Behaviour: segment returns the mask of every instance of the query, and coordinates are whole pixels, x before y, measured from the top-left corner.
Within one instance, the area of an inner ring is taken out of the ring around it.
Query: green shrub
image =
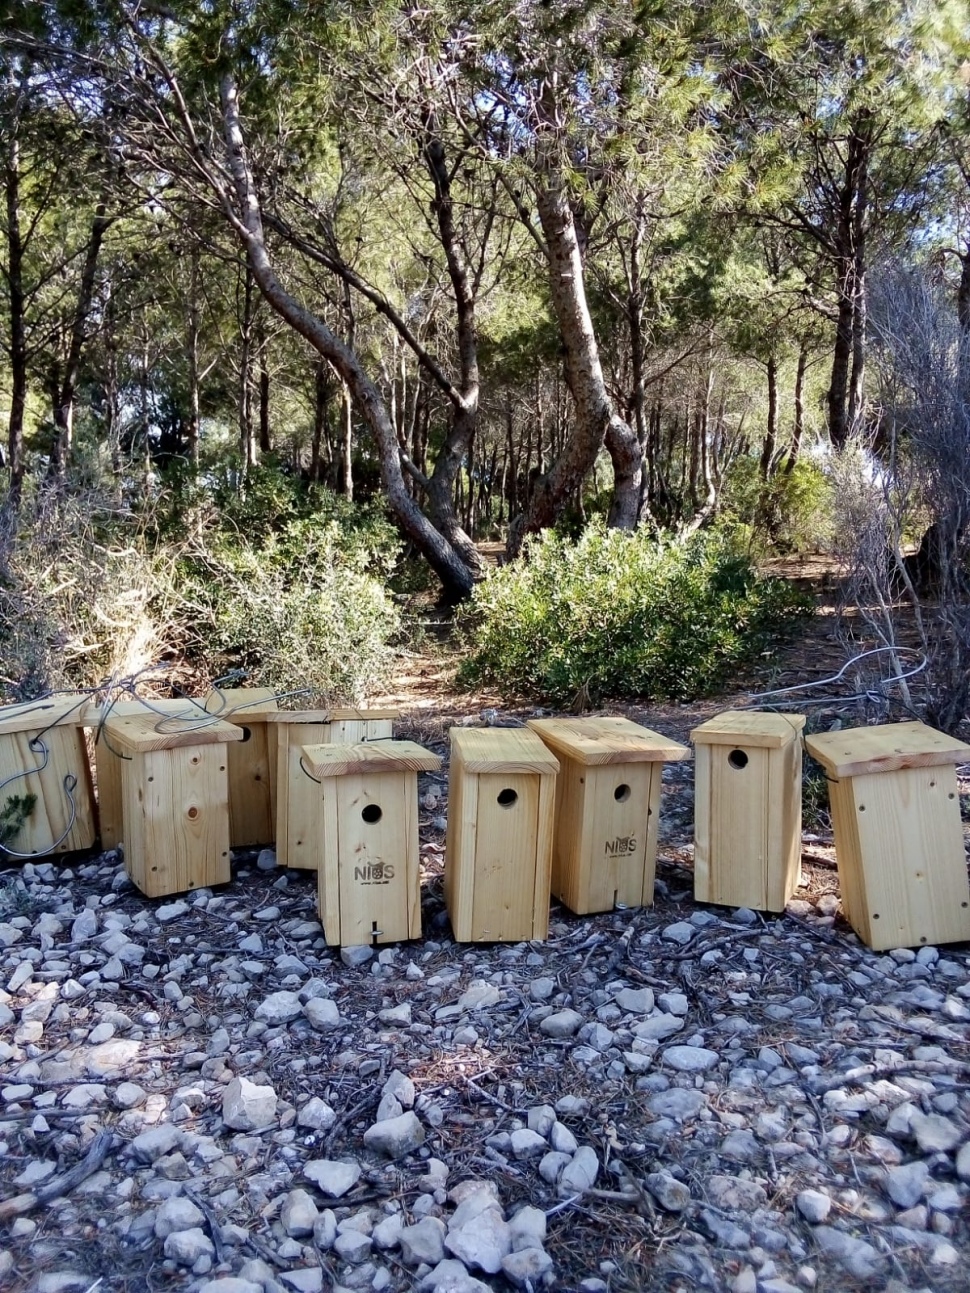
[[[26,500],[17,531],[0,555],[0,682],[8,699],[25,699],[53,689],[87,688],[162,661],[190,663],[204,681],[236,666],[248,670],[251,681],[286,689],[308,686],[329,702],[356,701],[382,678],[391,657],[390,642],[399,629],[399,618],[383,586],[400,550],[397,534],[378,508],[361,508],[321,491],[313,507],[290,507],[268,472],[251,503],[220,510],[197,488],[181,493],[190,510],[182,516],[169,493],[135,513],[97,491]]]
[[[400,629],[399,616],[379,575],[386,576],[397,556],[397,540],[374,525],[351,530],[334,521],[315,517],[293,521],[257,545],[224,530],[198,538],[182,565],[181,583],[193,626],[187,653],[212,673],[242,667],[251,682],[287,690],[306,686],[327,703],[359,701],[385,674],[391,658],[390,642]]]
[[[5,539],[0,566],[0,682],[6,699],[28,699],[51,690],[92,687],[109,676],[131,673],[181,648],[180,599],[174,583],[175,553],[148,542],[141,521],[99,491],[26,499],[16,531]]]
[[[824,551],[830,548],[833,536],[833,487],[830,479],[816,461],[801,457],[791,471],[779,470],[766,482],[762,479],[757,461],[748,455],[734,460],[729,469],[721,499],[719,515],[722,524],[750,527],[756,547],[768,544],[781,551],[792,552]]]
[[[477,587],[471,605],[462,615],[468,653],[459,678],[467,684],[490,682],[509,692],[566,703],[581,693],[593,703],[607,697],[688,698],[714,691],[776,634],[793,624],[807,608],[805,598],[781,581],[759,578],[750,560],[721,535],[700,534],[687,541],[656,541],[643,530],[632,534],[607,529],[597,522],[575,542],[549,532],[531,542],[526,559],[497,570]]]

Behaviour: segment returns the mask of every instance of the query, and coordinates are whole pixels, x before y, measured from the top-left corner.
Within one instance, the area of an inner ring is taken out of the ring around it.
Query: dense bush
[[[579,694],[594,703],[605,697],[686,698],[709,692],[726,682],[734,669],[759,651],[771,636],[796,623],[807,604],[787,583],[760,578],[749,560],[720,534],[700,534],[687,541],[656,542],[644,530],[630,535],[593,524],[576,542],[548,533],[530,544],[527,561],[501,568],[476,589],[473,602],[463,616],[469,654],[459,676],[468,685],[485,680],[507,691],[567,703]]]
[[[791,471],[779,470],[767,482],[762,478],[757,461],[749,456],[741,456],[731,464],[719,504],[719,515],[724,523],[748,527],[757,548],[796,553],[827,551],[833,542],[833,487],[831,478],[816,460],[800,458]]]
[[[81,492],[27,501],[14,532],[5,536],[0,554],[0,684],[7,699],[26,699],[50,690],[93,686],[106,677],[131,673],[182,647],[173,552],[148,543],[140,520],[98,492]]]
[[[377,525],[354,530],[322,517],[291,522],[279,535],[271,535],[257,546],[239,534],[216,533],[198,538],[181,564],[186,604],[192,607],[193,628],[187,653],[216,670],[243,667],[252,681],[284,690],[306,686],[325,701],[357,702],[385,674],[390,658],[389,642],[399,629],[399,617],[380,577],[392,566],[398,543]]]
[[[247,670],[251,681],[286,689],[310,686],[321,700],[356,701],[380,680],[391,658],[390,642],[399,629],[399,616],[384,588],[398,551],[397,533],[377,509],[362,509],[322,491],[302,498],[276,473],[258,474],[248,499],[219,510],[203,490],[181,491],[182,509],[167,492],[136,510],[121,507],[102,492],[92,491],[31,500],[23,507],[17,532],[5,541],[0,563],[0,682],[9,698],[29,697],[54,688],[91,687],[110,677],[130,674],[157,662],[188,663],[204,681],[236,666]]]

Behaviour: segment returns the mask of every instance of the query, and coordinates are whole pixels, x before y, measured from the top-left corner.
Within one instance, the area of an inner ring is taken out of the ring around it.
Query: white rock
[[[555,1109],[551,1105],[546,1104],[530,1107],[527,1114],[527,1124],[529,1129],[543,1137],[547,1137],[556,1121]]]
[[[648,988],[635,989],[631,988],[624,988],[614,993],[614,1000],[619,1008],[623,1011],[630,1014],[648,1015],[654,1008],[654,994],[652,989]]]
[[[922,1153],[947,1152],[955,1148],[964,1138],[960,1128],[948,1118],[940,1114],[925,1115],[917,1111],[911,1118],[910,1128]]]
[[[956,1156],[956,1173],[961,1180],[970,1181],[970,1141],[966,1141],[961,1147]]]
[[[446,1231],[445,1223],[438,1218],[429,1216],[424,1218],[416,1224],[402,1229],[399,1236],[403,1262],[410,1266],[417,1266],[423,1263],[433,1266],[444,1259],[444,1242]]]
[[[631,1030],[636,1037],[645,1041],[660,1041],[683,1029],[685,1020],[673,1014],[659,1013],[633,1026]]]
[[[318,1266],[304,1267],[280,1273],[280,1282],[298,1293],[322,1293],[323,1285],[323,1270]]]
[[[333,1127],[336,1121],[336,1112],[324,1101],[320,1097],[313,1096],[300,1110],[297,1117],[297,1126],[319,1131],[326,1131]]]
[[[542,1248],[530,1247],[509,1254],[502,1261],[502,1270],[506,1277],[515,1287],[531,1291],[542,1286],[543,1280],[553,1268],[552,1258]]]
[[[295,992],[287,991],[280,991],[272,994],[259,1003],[255,1010],[255,1019],[264,1021],[271,1026],[276,1026],[288,1023],[300,1015],[303,1009],[299,997]]]
[[[566,1009],[547,1016],[540,1022],[539,1029],[545,1036],[558,1039],[566,1038],[574,1035],[584,1023],[583,1016],[573,1009]]]
[[[354,1186],[361,1176],[361,1165],[354,1161],[312,1160],[304,1164],[303,1175],[319,1188],[322,1193],[332,1198],[340,1198]]]
[[[88,941],[96,935],[98,927],[96,914],[90,908],[85,908],[71,924],[71,943],[82,943]]]
[[[574,1154],[578,1148],[578,1142],[572,1131],[563,1123],[555,1121],[549,1135],[549,1142],[553,1150],[570,1156]]]
[[[818,1190],[812,1189],[806,1189],[799,1192],[795,1200],[798,1211],[805,1220],[812,1224],[819,1224],[826,1221],[831,1211],[832,1202],[828,1195]]]
[[[687,1016],[689,1009],[689,1001],[685,994],[676,992],[661,993],[657,1001],[659,1008],[663,1011],[676,1016]]]
[[[720,1058],[717,1052],[700,1046],[679,1045],[668,1047],[662,1054],[663,1063],[680,1072],[704,1072],[718,1064]]]
[[[374,1247],[383,1250],[390,1250],[398,1245],[404,1226],[404,1220],[401,1213],[392,1213],[375,1226],[371,1236]]]
[[[122,1082],[114,1090],[111,1095],[111,1102],[114,1107],[121,1110],[126,1110],[137,1107],[144,1103],[147,1094],[144,1088],[134,1082]]]
[[[359,968],[371,960],[374,954],[373,948],[368,945],[341,947],[341,960],[344,965],[350,968]]]
[[[475,980],[470,983],[468,987],[458,1000],[457,1005],[461,1011],[478,1010],[489,1008],[497,1004],[501,998],[501,992],[498,987],[483,980]]]
[[[915,1161],[890,1168],[886,1176],[885,1185],[886,1193],[899,1208],[911,1208],[919,1202],[925,1190],[929,1177],[929,1168],[924,1161]]]
[[[595,1151],[588,1146],[581,1146],[561,1175],[558,1186],[558,1195],[563,1198],[582,1193],[594,1185],[599,1171],[599,1163]]]
[[[546,1140],[539,1134],[527,1128],[520,1128],[511,1133],[511,1148],[513,1156],[518,1160],[527,1160],[541,1157],[549,1149]]]
[[[821,1224],[814,1229],[813,1235],[822,1252],[836,1261],[859,1280],[868,1280],[874,1277],[884,1260],[872,1245],[833,1227]]]
[[[691,1203],[690,1189],[668,1173],[660,1171],[647,1174],[644,1179],[646,1187],[664,1210],[674,1213],[681,1212]]]
[[[286,1195],[280,1211],[280,1221],[287,1235],[292,1238],[300,1237],[312,1234],[319,1215],[317,1207],[312,1197],[303,1188],[295,1188]]]
[[[378,1014],[379,1021],[388,1026],[409,1027],[412,1021],[412,1007],[410,1002],[405,1002],[399,1005],[382,1010]]]
[[[409,1110],[398,1117],[377,1122],[365,1131],[363,1139],[366,1147],[393,1160],[403,1157],[423,1144],[426,1136],[424,1126],[413,1111]]]
[[[187,1230],[171,1232],[165,1239],[163,1249],[165,1257],[172,1258],[185,1265],[192,1266],[203,1256],[213,1257],[214,1249],[212,1242],[200,1228],[196,1227]]]
[[[371,1253],[372,1245],[370,1236],[356,1230],[347,1230],[342,1233],[338,1233],[333,1246],[336,1253],[344,1260],[352,1264],[358,1265],[367,1260]]]
[[[154,1226],[155,1237],[162,1239],[175,1232],[201,1228],[204,1221],[204,1216],[199,1208],[186,1197],[177,1196],[163,1201],[156,1214]]]
[[[382,1095],[393,1095],[404,1109],[409,1109],[413,1107],[416,1096],[416,1091],[413,1081],[405,1074],[399,1070],[393,1070],[382,1087]]]
[[[303,1012],[313,1028],[317,1031],[324,1032],[340,1026],[341,1018],[338,1006],[332,999],[321,997],[313,997],[306,1001],[302,1007]]]
[[[392,1094],[386,1093],[382,1097],[375,1113],[375,1122],[379,1122],[398,1117],[404,1112],[402,1106],[396,1097]]]
[[[665,927],[661,933],[661,938],[666,941],[673,942],[680,945],[685,945],[691,941],[698,930],[688,922],[680,921]]]
[[[462,1262],[452,1259],[445,1259],[416,1284],[418,1293],[492,1293],[490,1286],[470,1275]]]
[[[152,1163],[160,1157],[172,1153],[182,1142],[182,1133],[178,1128],[170,1123],[162,1123],[139,1134],[130,1144],[130,1149],[137,1159],[145,1163]]]
[[[276,1118],[278,1100],[274,1089],[269,1086],[258,1086],[245,1077],[236,1077],[226,1086],[223,1096],[222,1116],[226,1126],[236,1130],[259,1130],[272,1124]]]
[[[679,1121],[695,1118],[708,1102],[702,1092],[692,1089],[674,1087],[666,1091],[657,1092],[649,1096],[646,1102],[647,1109],[657,1117],[672,1118]]]
[[[511,1250],[511,1231],[498,1206],[491,1206],[471,1217],[462,1225],[455,1228],[453,1219],[445,1239],[446,1248],[467,1266],[481,1269],[490,1274],[496,1274],[501,1268],[502,1260]]]
[[[541,1209],[526,1204],[509,1219],[509,1226],[513,1252],[530,1247],[541,1248],[545,1241],[547,1232],[547,1224],[545,1212]]]
[[[556,1185],[565,1168],[571,1160],[571,1155],[561,1152],[551,1151],[543,1156],[538,1166],[539,1176],[550,1185]]]
[[[248,1279],[233,1277],[220,1277],[203,1283],[199,1288],[198,1293],[263,1293],[264,1287],[262,1283],[256,1283]]]
[[[61,1104],[67,1108],[78,1110],[82,1110],[105,1104],[108,1098],[105,1085],[96,1083],[84,1083],[74,1087],[64,1095]]]
[[[160,905],[155,911],[155,917],[161,923],[168,923],[179,918],[188,912],[190,909],[187,903],[178,899],[175,903]]]
[[[313,1237],[313,1242],[317,1249],[323,1252],[332,1248],[337,1235],[337,1222],[335,1213],[327,1207],[320,1212],[314,1226]]]

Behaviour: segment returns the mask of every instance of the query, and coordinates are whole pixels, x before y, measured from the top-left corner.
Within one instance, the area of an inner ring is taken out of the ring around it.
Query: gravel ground
[[[691,894],[692,770],[688,763],[667,768],[655,907],[580,918],[555,907],[547,943],[456,946],[442,906],[445,776],[421,777],[424,939],[377,950],[327,948],[316,916],[314,876],[278,869],[270,852],[236,857],[231,885],[154,902],[133,890],[116,853],[6,869],[0,884],[0,1288],[43,1293],[170,1289],[214,1293],[338,1290],[728,1290],[732,1293],[968,1288],[970,1150],[970,948],[870,953],[841,919],[831,841],[823,832],[805,837],[804,884],[782,917],[696,905]],[[428,721],[416,734],[436,744],[444,733]]]

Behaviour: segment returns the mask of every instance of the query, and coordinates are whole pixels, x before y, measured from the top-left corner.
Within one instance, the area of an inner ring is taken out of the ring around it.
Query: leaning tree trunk
[[[224,78],[220,86],[227,149],[235,196],[235,209],[227,212],[245,248],[255,280],[269,305],[322,355],[342,378],[373,435],[379,452],[382,483],[388,504],[404,534],[426,558],[441,581],[446,598],[456,601],[469,595],[473,587],[472,571],[446,538],[438,532],[409,495],[403,477],[396,430],[378,389],[366,374],[357,354],[342,342],[319,317],[309,311],[285,289],[275,273],[266,245],[260,206],[248,162],[239,111],[237,87],[231,77]]]
[[[527,508],[510,529],[508,545],[510,556],[518,552],[525,536],[554,524],[583,483],[605,441],[614,461],[615,486],[609,522],[621,528],[633,528],[637,523],[642,472],[642,456],[636,435],[616,412],[607,391],[585,291],[584,268],[575,221],[558,158],[554,155],[558,143],[550,137],[543,144],[542,170],[536,190],[537,209],[548,253],[550,296],[563,347],[565,375],[575,408],[575,429],[551,469],[537,481]]]

